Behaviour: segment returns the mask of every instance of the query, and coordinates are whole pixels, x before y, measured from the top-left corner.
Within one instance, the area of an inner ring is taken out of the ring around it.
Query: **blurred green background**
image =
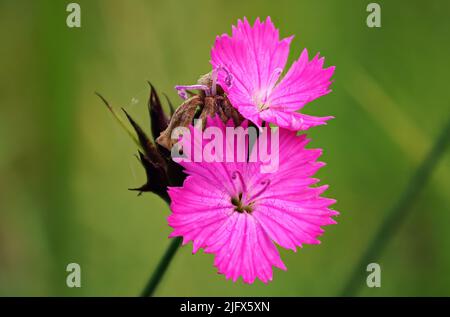
[[[376,1],[382,6],[382,28],[366,27],[366,5],[372,1],[230,1],[117,1],[73,1],[81,4],[81,29],[69,29],[66,25],[66,5],[72,1],[2,1],[0,5],[0,187],[0,295],[134,296],[139,294],[169,243],[168,206],[154,195],[146,193],[140,197],[126,189],[144,183],[144,173],[135,157],[136,148],[93,92],[98,90],[116,107],[123,106],[143,125],[149,126],[146,105],[149,79],[160,92],[166,92],[175,104],[179,102],[173,85],[194,83],[200,75],[210,71],[209,52],[216,35],[229,32],[237,19],[246,16],[251,20],[270,15],[283,36],[295,34],[289,61],[296,59],[305,46],[313,54],[319,52],[326,57],[326,65],[337,65],[332,93],[305,107],[305,113],[336,116],[327,126],[313,129],[311,146],[324,148],[323,160],[328,164],[319,174],[323,184],[331,184],[327,195],[338,200],[335,208],[341,212],[338,225],[327,227],[320,246],[306,246],[296,253],[280,250],[288,272],[275,270],[273,283],[266,285],[258,281],[252,285],[232,282],[217,274],[211,254],[191,254],[191,244],[181,248],[156,293],[161,296],[338,296],[359,259],[448,119],[450,95],[447,80],[450,67],[450,1]],[[362,278],[360,296],[450,295],[450,180],[449,155],[447,151],[382,254],[372,260],[382,266],[382,288],[369,289]],[[82,271],[82,288],[66,288],[66,265],[72,262],[80,263]]]

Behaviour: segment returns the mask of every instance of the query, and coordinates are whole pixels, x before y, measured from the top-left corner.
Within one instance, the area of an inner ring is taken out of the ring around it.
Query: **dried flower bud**
[[[166,169],[162,166],[152,161],[145,155],[139,151],[139,159],[146,172],[147,182],[143,185],[137,188],[130,188],[130,190],[139,191],[139,196],[144,192],[152,192],[156,194],[165,200],[169,201],[168,193],[167,192],[167,187],[169,184],[167,176]]]
[[[231,118],[237,127],[245,120],[231,104],[220,86],[216,85],[213,74],[209,73],[200,78],[197,85],[191,86],[179,86],[183,93],[191,94],[174,112],[170,100],[165,96],[171,110],[171,117],[167,116],[163,109],[161,101],[153,85],[150,82],[150,94],[148,104],[148,108],[153,139],[152,141],[140,126],[126,111],[122,109],[134,130],[136,135],[129,131],[130,136],[139,144],[141,150],[138,153],[138,158],[145,170],[147,179],[146,183],[139,187],[129,189],[140,192],[153,192],[165,200],[170,200],[167,191],[168,186],[181,186],[186,178],[182,166],[173,161],[170,151],[176,140],[171,139],[172,131],[178,127],[189,127],[195,119],[201,119],[204,128],[208,117],[212,117],[216,115],[225,123]],[[128,130],[118,115],[103,97],[98,94],[119,122]],[[189,89],[201,89],[196,95],[192,93]]]
[[[167,191],[167,186],[181,186],[186,176],[183,171],[180,165],[173,161],[168,150],[157,144],[153,143],[144,131],[126,111],[122,109],[131,125],[135,131],[137,135],[139,143],[142,149],[139,153],[138,158],[145,170],[147,179],[145,184],[137,188],[131,188],[130,190],[139,191],[139,195],[143,192],[153,192],[168,202],[169,198]],[[158,95],[154,87],[150,83],[151,89],[148,105],[152,131],[154,138],[159,130],[167,127],[169,119],[164,112]]]
[[[148,103],[148,107],[150,118],[152,135],[154,140],[160,135],[160,133],[166,129],[169,123],[169,119],[164,112],[160,99],[153,85],[149,81],[148,83],[150,86],[150,95]],[[171,104],[169,101],[169,105],[171,108]]]

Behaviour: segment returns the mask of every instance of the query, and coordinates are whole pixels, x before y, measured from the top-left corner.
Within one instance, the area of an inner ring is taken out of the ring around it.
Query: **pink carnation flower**
[[[279,83],[278,81],[287,61],[290,43],[293,36],[280,40],[278,31],[268,17],[264,23],[257,18],[253,28],[246,19],[238,21],[237,27],[232,26],[232,36],[225,34],[217,37],[211,52],[211,62],[214,68],[218,73],[218,82],[224,90],[233,106],[246,118],[260,126],[263,120],[290,130],[305,130],[311,127],[323,124],[332,117],[316,117],[296,112],[309,102],[321,96],[329,93],[330,79],[336,67],[323,68],[324,59],[317,54],[310,62],[306,48],[301,54],[299,59],[295,61],[283,79]]]
[[[319,180],[312,177],[325,163],[315,161],[322,154],[322,149],[304,149],[308,142],[305,135],[297,136],[295,132],[280,128],[279,135],[279,169],[273,173],[260,173],[261,161],[249,162],[180,162],[188,175],[182,187],[169,187],[172,214],[168,218],[169,225],[174,229],[170,237],[182,236],[184,245],[193,240],[193,254],[203,247],[205,252],[215,254],[214,264],[218,268],[218,272],[235,281],[242,276],[244,283],[253,283],[256,278],[266,283],[272,279],[272,266],[286,270],[275,245],[295,251],[304,244],[319,244],[318,237],[325,231],[320,227],[336,223],[331,217],[339,213],[329,208],[336,200],[319,197],[329,186],[313,187]],[[225,135],[225,126],[218,117],[208,120],[207,126],[219,127]],[[223,141],[224,149],[231,148],[232,141],[224,137]],[[197,147],[204,148],[206,142],[195,142]],[[232,126],[231,120],[227,126]]]

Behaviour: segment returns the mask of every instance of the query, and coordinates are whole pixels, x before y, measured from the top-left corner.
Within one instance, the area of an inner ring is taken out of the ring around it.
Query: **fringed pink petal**
[[[317,54],[310,62],[308,58],[308,53],[305,48],[300,57],[291,67],[286,75],[274,89],[270,97],[270,108],[282,111],[295,111],[300,109],[307,103],[330,92],[329,87],[331,84],[331,78],[334,72],[335,66],[323,69],[324,59]]]
[[[280,40],[278,31],[268,17],[264,23],[257,19],[252,27],[245,17],[243,21],[239,20],[237,26],[232,28],[232,36],[225,34],[217,37],[211,52],[211,64],[218,72],[218,82],[227,94],[233,106],[237,108],[244,117],[260,125],[257,104],[265,102],[278,79],[285,66],[289,52],[289,48],[292,37]]]
[[[294,62],[284,78],[277,84],[286,62],[292,37],[280,40],[278,31],[269,18],[264,22],[260,22],[259,17],[252,26],[248,23],[247,19],[239,20],[237,26],[232,26],[232,36],[225,34],[217,37],[211,52],[211,62],[213,67],[218,74],[218,82],[222,87],[231,103],[246,118],[261,127],[263,120],[290,130],[306,130],[312,127],[323,124],[333,117],[315,117],[297,113],[305,104],[330,92],[331,78],[334,72],[335,66],[323,68],[324,58],[317,55],[310,61],[308,57],[308,51],[304,49],[298,60]]]

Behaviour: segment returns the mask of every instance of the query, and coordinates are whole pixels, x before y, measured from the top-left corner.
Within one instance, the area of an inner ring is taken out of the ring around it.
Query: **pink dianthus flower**
[[[257,278],[266,283],[273,279],[272,266],[287,270],[278,253],[275,243],[284,248],[295,250],[305,244],[319,244],[318,237],[325,231],[320,227],[336,223],[332,218],[337,212],[329,208],[336,200],[319,196],[329,187],[325,185],[313,187],[319,180],[312,177],[325,163],[316,161],[323,151],[319,149],[305,149],[308,142],[305,135],[297,136],[295,132],[279,128],[279,166],[277,171],[272,173],[262,173],[260,168],[263,162],[259,160],[239,162],[180,162],[188,176],[181,187],[169,187],[172,213],[167,220],[173,230],[171,237],[182,236],[184,245],[193,240],[193,253],[197,252],[202,247],[206,253],[215,253],[214,265],[218,268],[218,272],[235,281],[242,276],[244,283],[252,283]],[[226,127],[234,126],[231,121],[226,125],[218,118],[208,118],[207,127],[218,127],[225,134]],[[234,140],[223,138],[223,149],[233,148]],[[193,143],[202,150],[208,144],[204,141]],[[254,145],[250,155],[255,155],[256,148]],[[196,129],[190,126],[190,132]]]
[[[333,116],[317,117],[295,112],[303,107],[307,103],[330,92],[329,88],[335,67],[323,68],[324,58],[317,55],[310,61],[308,57],[308,51],[304,49],[298,60],[294,62],[284,77],[279,81],[280,76],[285,67],[289,52],[289,47],[293,36],[279,40],[279,32],[268,17],[264,23],[258,17],[252,27],[246,19],[238,21],[237,26],[232,26],[232,36],[225,34],[217,37],[211,52],[211,64],[218,73],[218,82],[224,90],[231,103],[246,119],[250,120],[259,126],[265,121],[290,130],[306,130],[313,126],[322,125]]]

